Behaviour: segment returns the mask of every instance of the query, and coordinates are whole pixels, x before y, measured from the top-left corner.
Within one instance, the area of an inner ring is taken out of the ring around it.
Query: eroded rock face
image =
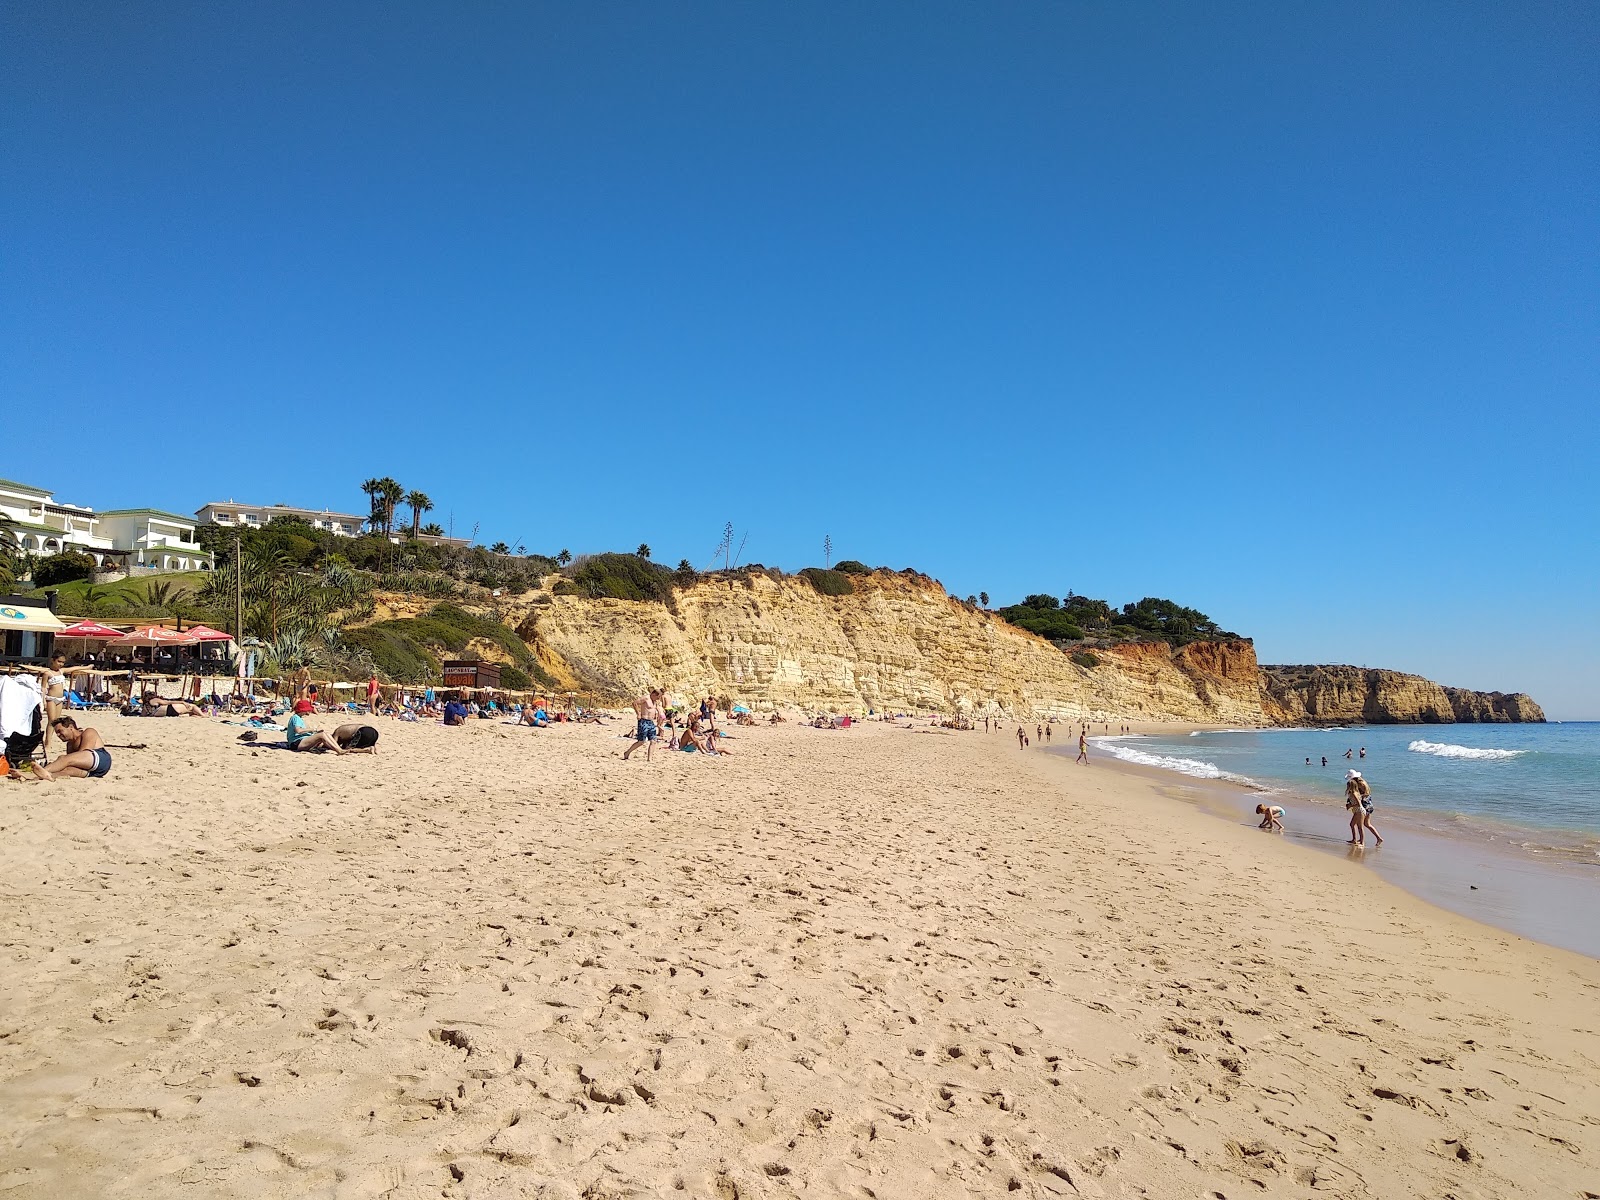
[[[1418,676],[1388,670],[1342,666],[1271,666],[1261,667],[1263,707],[1267,720],[1277,724],[1354,724],[1485,722],[1542,722],[1546,718],[1537,704],[1525,694],[1484,693],[1442,686]]]
[[[1161,642],[1130,643],[1092,650],[1099,664],[1087,667],[1045,640],[951,599],[937,582],[922,576],[882,572],[853,578],[853,595],[822,596],[803,578],[711,576],[675,593],[672,605],[542,594],[501,613],[562,685],[616,702],[654,684],[682,696],[725,695],[759,708],[781,705],[889,710],[1003,712],[1017,718],[1052,716],[1105,720],[1165,720],[1248,725],[1544,720],[1543,712],[1529,697],[1448,688],[1406,673],[1341,666],[1259,667],[1249,640],[1196,643],[1176,650]]]
[[[1175,651],[1164,643],[1140,643],[1095,650],[1100,665],[1085,668],[1044,640],[949,598],[935,580],[882,573],[854,579],[854,595],[823,597],[804,579],[708,578],[676,594],[672,612],[664,605],[558,596],[529,610],[517,630],[542,655],[558,660],[581,686],[605,695],[626,696],[653,682],[681,695],[728,695],[759,707],[780,704],[952,711],[963,704],[980,713],[992,704],[1015,716],[1154,719],[1261,724],[1263,718],[1254,648],[1247,640],[1198,644]]]

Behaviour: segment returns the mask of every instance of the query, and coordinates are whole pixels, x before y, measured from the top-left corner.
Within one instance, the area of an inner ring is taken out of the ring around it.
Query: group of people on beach
[[[1384,840],[1372,822],[1375,807],[1370,786],[1360,771],[1352,769],[1347,772],[1345,787],[1345,807],[1349,815],[1350,836],[1346,844],[1363,848],[1368,832],[1373,836],[1376,846],[1381,846]],[[1285,831],[1282,819],[1285,809],[1279,805],[1260,803],[1255,806],[1255,813],[1262,818],[1257,828],[1279,832]]]
[[[636,715],[635,733],[632,742],[621,756],[625,762],[642,745],[645,749],[646,762],[650,761],[655,743],[659,740],[665,743],[664,749],[716,756],[731,756],[732,752],[721,744],[724,736],[716,727],[716,702],[709,695],[699,702],[698,707],[689,706],[685,713],[682,728],[678,727],[678,711],[666,708],[664,690],[653,686],[635,699],[632,706]]]

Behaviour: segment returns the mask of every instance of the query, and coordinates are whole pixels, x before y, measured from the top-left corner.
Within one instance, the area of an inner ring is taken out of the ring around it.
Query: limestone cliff
[[[1354,724],[1482,722],[1542,722],[1546,718],[1537,704],[1525,694],[1484,693],[1442,686],[1418,676],[1388,670],[1338,666],[1273,666],[1261,667],[1262,702],[1265,718],[1273,724]]]
[[[760,708],[775,705],[952,711],[961,706],[980,714],[993,706],[1012,715],[1263,724],[1258,666],[1249,641],[1202,643],[1175,650],[1163,643],[1135,643],[1094,650],[1098,665],[1083,666],[1043,639],[950,599],[936,581],[919,576],[880,572],[854,578],[854,594],[825,597],[803,578],[767,576],[708,577],[677,591],[671,605],[542,594],[504,613],[549,671],[584,691],[612,698],[630,696],[652,681],[683,695],[724,694]]]
[[[823,709],[1001,712],[1016,719],[1055,716],[1109,721],[1166,720],[1236,725],[1544,721],[1543,713],[1529,697],[1449,688],[1400,672],[1339,666],[1259,667],[1249,640],[1199,642],[1176,650],[1163,642],[1126,643],[1092,649],[1093,659],[1071,654],[994,616],[954,601],[935,580],[908,572],[852,576],[852,594],[824,596],[807,579],[758,572],[707,576],[674,591],[670,604],[562,595],[546,590],[467,605],[492,611],[527,643],[545,672],[560,685],[604,701],[618,702],[655,683],[678,695],[725,695],[760,709],[783,705]],[[379,616],[415,616],[434,602],[386,593],[379,596]],[[494,660],[505,659],[503,649],[479,638],[468,648]]]

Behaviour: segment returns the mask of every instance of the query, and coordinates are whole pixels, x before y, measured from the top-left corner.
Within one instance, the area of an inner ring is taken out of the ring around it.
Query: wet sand
[[[111,779],[0,787],[0,879],[9,969],[0,980],[0,1188],[15,1196],[469,1197],[781,1196],[1582,1196],[1600,1174],[1600,964],[1443,912],[1336,858],[1211,817],[1133,774],[1018,750],[1012,738],[865,724],[848,731],[742,728],[720,762],[676,754],[620,762],[622,724],[535,731],[482,722],[457,730],[383,722],[379,757],[315,758],[235,745],[236,728],[208,720],[96,719],[109,742],[146,741],[148,751],[118,751]]]
[[[1243,788],[1226,780],[1203,780],[1102,755],[1095,756],[1095,765],[1131,774],[1168,795],[1258,834],[1254,806],[1265,801],[1286,806],[1285,832],[1278,837],[1341,858],[1354,867],[1367,869],[1425,901],[1486,924],[1593,958],[1600,956],[1600,865],[1555,852],[1542,857],[1504,842],[1497,844],[1467,834],[1451,837],[1399,808],[1384,808],[1375,820],[1386,841],[1380,849],[1369,840],[1366,848],[1348,846],[1348,819],[1342,807],[1305,797]]]

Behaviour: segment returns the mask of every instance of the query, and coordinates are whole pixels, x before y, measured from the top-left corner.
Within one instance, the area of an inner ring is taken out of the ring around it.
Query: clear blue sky
[[[1342,661],[1415,670],[1455,685],[1529,690],[1558,718],[1600,717],[1599,397],[1600,8],[1588,3],[1483,4],[270,4],[11,3],[3,15],[4,257],[0,288],[0,470],[98,507],[153,505],[186,512],[219,497],[364,510],[359,481],[381,473],[428,492],[457,530],[550,552],[653,547],[657,559],[707,564],[727,519],[749,534],[745,559],[792,569],[820,561],[825,533],[841,556],[934,573],[957,595],[1078,591],[1122,602],[1153,593],[1194,605],[1255,640],[1264,661]]]

